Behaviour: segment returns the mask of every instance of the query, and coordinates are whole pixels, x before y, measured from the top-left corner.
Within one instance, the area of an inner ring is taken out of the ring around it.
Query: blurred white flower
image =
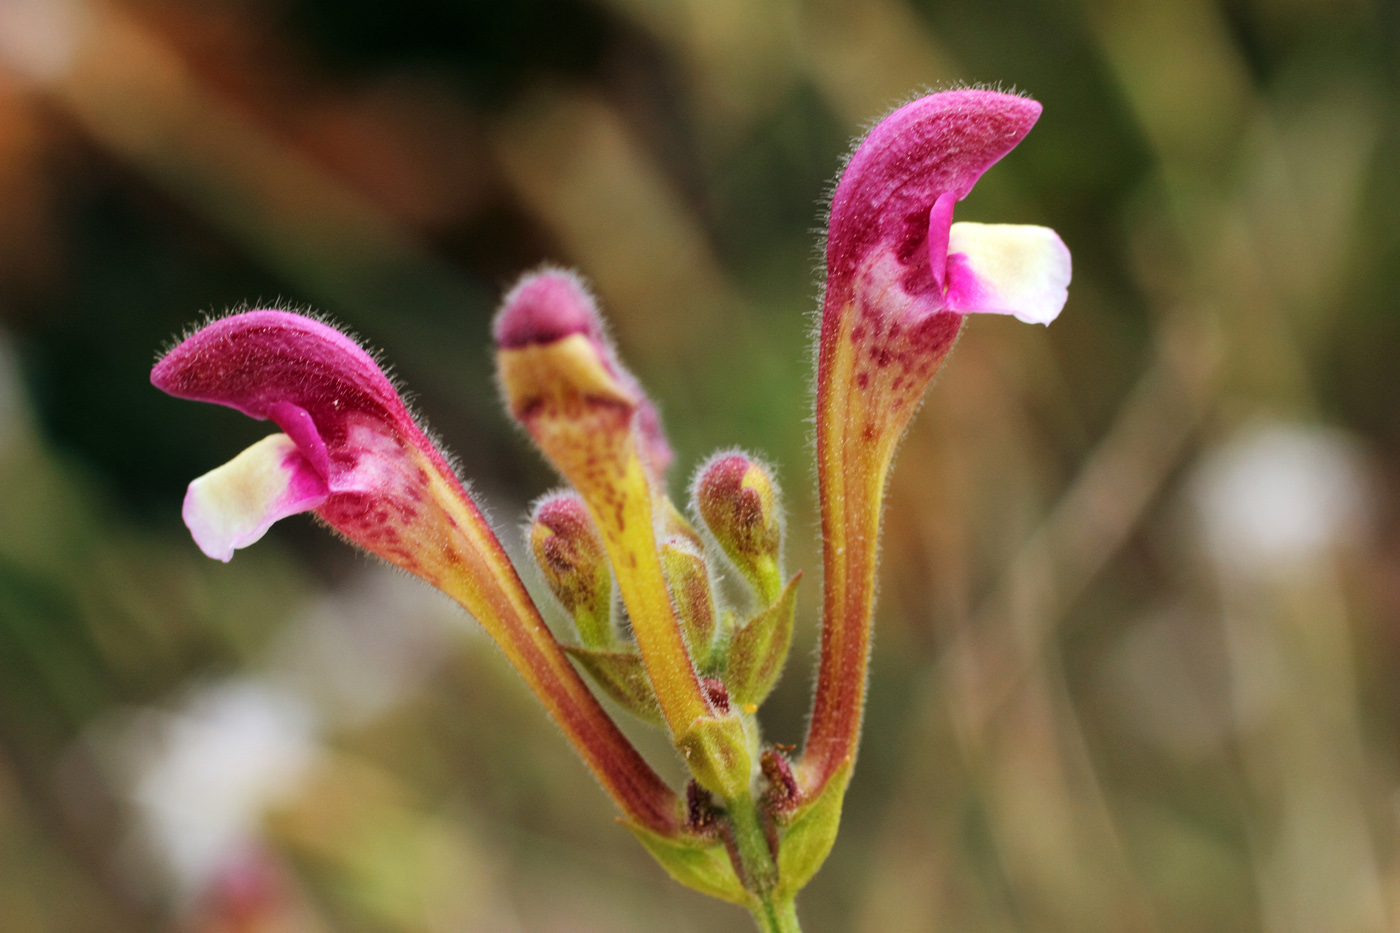
[[[322,742],[340,731],[358,728],[408,697],[432,673],[454,638],[472,630],[454,603],[420,582],[385,567],[373,567],[303,611],[274,639],[256,674],[244,674],[195,688],[171,708],[147,708],[116,715],[95,725],[87,736],[107,780],[119,797],[132,802],[135,820],[132,842],[139,844],[139,857],[160,860],[177,898],[187,904],[205,896],[263,846],[262,821],[269,810],[295,797],[319,754]],[[5,360],[0,342],[0,377]]]
[[[51,81],[59,79],[69,70],[87,27],[90,12],[81,0],[0,0],[0,62],[32,80]]]
[[[1368,498],[1361,458],[1352,442],[1339,432],[1321,427],[1272,423],[1249,428],[1209,454],[1198,470],[1191,489],[1212,557],[1221,568],[1258,577],[1296,571],[1323,556],[1331,547],[1354,536],[1364,527]]]
[[[142,822],[142,831],[166,864],[182,894],[196,896],[226,867],[254,846],[266,810],[295,792],[316,755],[314,717],[307,705],[294,695],[247,677],[218,683],[192,694],[183,708],[173,714],[147,713],[148,720],[138,725],[141,736],[134,749],[132,795]]]

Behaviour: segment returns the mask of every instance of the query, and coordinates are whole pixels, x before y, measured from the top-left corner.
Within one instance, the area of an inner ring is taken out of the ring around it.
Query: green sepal
[[[820,795],[796,809],[784,821],[785,825],[780,831],[778,858],[778,884],[775,894],[775,901],[791,900],[819,870],[829,854],[837,836],[844,797],[852,770],[853,761],[847,761],[827,782]]]
[[[789,582],[777,600],[735,632],[728,647],[725,682],[732,701],[742,706],[761,704],[778,681],[791,646],[796,608],[796,589],[802,575],[799,571]]]
[[[564,649],[590,676],[607,695],[627,711],[648,722],[664,728],[665,722],[641,656],[635,651],[613,651],[565,645]]]
[[[731,801],[748,795],[752,768],[752,758],[749,751],[750,743],[742,721],[737,715],[697,719],[684,733],[675,738],[675,746],[682,754],[690,771],[699,784],[725,801]]]
[[[624,822],[649,852],[674,880],[698,892],[732,903],[747,907],[752,901],[752,895],[745,890],[735,870],[726,848],[720,840],[697,837],[672,838],[660,834],[634,823]]]

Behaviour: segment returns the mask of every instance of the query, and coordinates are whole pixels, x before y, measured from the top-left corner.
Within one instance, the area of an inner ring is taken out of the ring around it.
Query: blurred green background
[[[807,418],[820,204],[860,129],[918,89],[972,83],[1019,89],[1045,104],[1040,125],[959,207],[959,219],[1052,225],[1072,249],[1076,268],[1067,309],[1050,329],[973,318],[900,452],[889,496],[869,717],[839,843],[799,905],[808,931],[1400,931],[1400,92],[1400,4],[1370,0],[0,0],[0,929],[8,931],[703,931],[747,928],[742,913],[679,888],[649,861],[504,660],[464,615],[426,588],[359,556],[305,519],[288,520],[226,566],[201,557],[178,520],[184,485],[267,432],[236,413],[167,399],[146,382],[155,354],[202,314],[273,302],[326,312],[383,351],[515,549],[526,503],[557,482],[499,410],[487,340],[493,305],[517,274],[545,261],[576,266],[597,285],[624,355],[660,403],[679,456],[674,491],[709,451],[738,444],[777,463],[788,501],[788,564],[810,572],[793,660],[763,719],[774,741],[801,740],[816,636],[815,509]],[[661,769],[679,775],[664,740],[635,729]]]

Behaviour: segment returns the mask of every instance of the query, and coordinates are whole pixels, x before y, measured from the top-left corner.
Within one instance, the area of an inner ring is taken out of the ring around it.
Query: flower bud
[[[799,799],[800,793],[799,786],[789,762],[781,750],[773,748],[768,748],[762,751],[760,759],[760,768],[767,785],[763,797],[769,809],[784,812],[792,809]]]
[[[590,649],[610,646],[614,639],[611,622],[612,578],[602,539],[583,502],[571,493],[546,497],[536,507],[530,523],[529,536],[530,547],[551,591],[573,618],[581,639]]]
[[[765,605],[771,605],[783,589],[779,559],[782,522],[778,490],[766,468],[743,454],[736,453],[719,456],[701,470],[694,485],[693,496],[695,508],[721,547],[743,576],[753,585]]]
[[[600,534],[631,621],[637,646],[672,736],[680,735],[709,711],[693,667],[680,622],[676,618],[658,552],[654,491],[669,455],[655,415],[636,381],[617,362],[611,347],[601,336],[601,322],[593,301],[577,276],[555,270],[547,270],[524,278],[506,297],[495,322],[498,374],[507,405],[547,458],[578,491]],[[647,414],[639,427],[638,412]]]
[[[521,420],[547,456],[566,477],[592,456],[600,440],[609,446],[633,445],[652,482],[661,483],[674,457],[656,407],[633,374],[623,366],[606,334],[595,303],[580,278],[563,270],[551,269],[525,277],[507,296],[493,326],[502,386],[511,413]],[[579,435],[590,432],[596,436],[591,444]]]
[[[711,652],[716,626],[716,612],[709,579],[708,569],[702,552],[683,538],[670,538],[660,546],[661,564],[676,615],[683,628],[691,657],[697,668],[703,671],[709,669]]]

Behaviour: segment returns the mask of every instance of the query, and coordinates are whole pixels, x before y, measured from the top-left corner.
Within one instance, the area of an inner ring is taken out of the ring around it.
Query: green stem
[[[790,899],[781,903],[773,901],[763,902],[752,912],[761,933],[802,933],[797,917],[794,900]]]
[[[755,898],[749,907],[761,933],[801,933],[795,909],[795,899],[791,897],[779,900],[777,896],[778,868],[771,850],[756,801],[748,795],[728,801],[728,813],[736,850],[746,885]]]

